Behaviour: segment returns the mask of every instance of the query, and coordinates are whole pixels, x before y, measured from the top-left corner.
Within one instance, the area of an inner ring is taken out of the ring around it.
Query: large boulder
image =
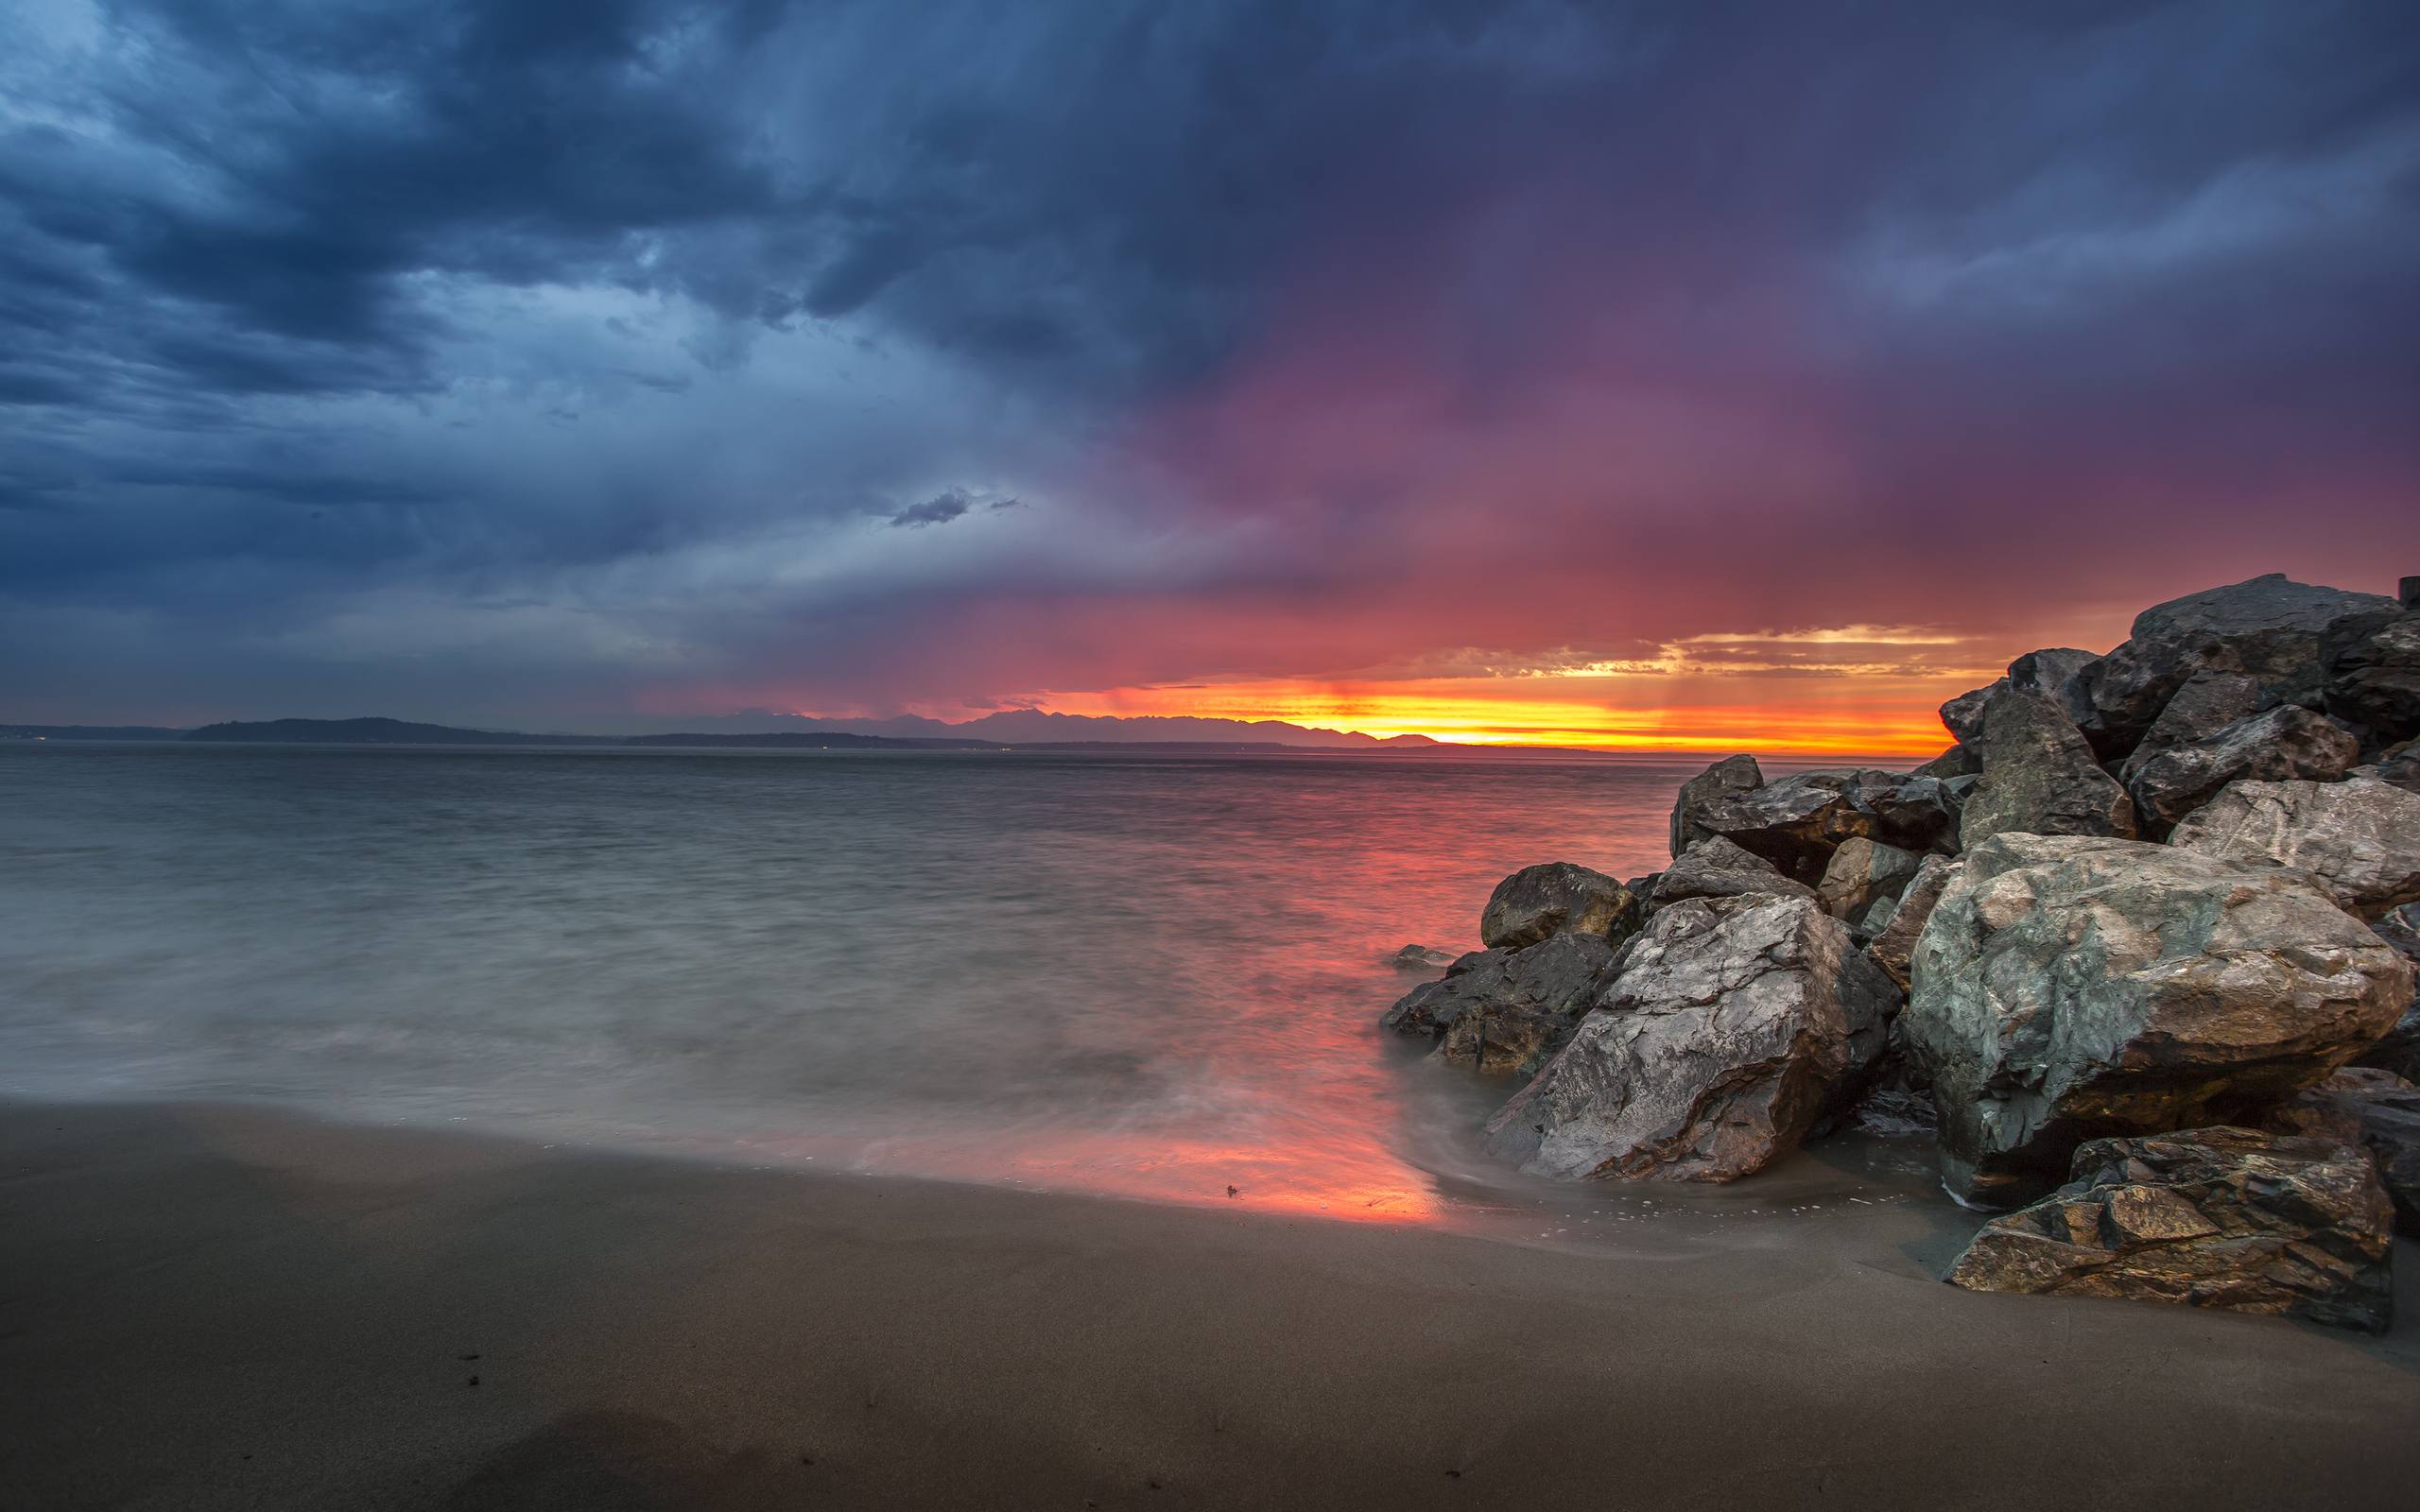
[[[2365,611],[2335,620],[2323,634],[2320,652],[2326,711],[2363,730],[2375,747],[2420,737],[2420,613],[2406,608]]]
[[[2130,782],[2143,765],[2165,751],[2206,740],[2230,726],[2259,713],[2263,705],[2260,684],[2252,678],[2229,672],[2202,672],[2192,675],[2171,698],[2116,773],[2122,782]]]
[[[1466,954],[1454,962],[1443,978],[1419,987],[1390,1007],[1381,1018],[1382,1028],[1432,1040],[1439,1058],[1469,1065],[1483,1072],[1523,1074],[1536,1070],[1591,1007],[1617,956],[1614,947],[1599,935],[1562,934],[1522,950],[1494,949]]]
[[[1991,696],[1976,746],[1981,765],[1981,776],[1962,805],[1961,838],[1965,850],[2001,833],[2132,837],[2136,831],[2133,804],[2121,787],[2096,764],[2091,749],[2066,715],[2048,700],[2006,687]]]
[[[2397,608],[2395,599],[2294,582],[2277,573],[2162,603],[2135,617],[2129,639],[2078,676],[2083,711],[2079,727],[2102,760],[2117,760],[2137,745],[2173,696],[2198,672],[2232,672],[2250,678],[2258,686],[2261,704],[2292,703],[2318,708],[2323,698],[2320,639],[2333,622],[2355,613]]]
[[[1484,908],[1480,928],[1481,943],[1490,948],[1515,948],[1535,944],[1562,933],[1591,935],[1617,941],[1634,931],[1643,917],[1643,905],[1619,880],[1582,866],[1561,862],[1530,866],[1499,882]]]
[[[1925,926],[1945,890],[1962,872],[1962,862],[1935,855],[1926,857],[1902,892],[1895,908],[1867,948],[1867,954],[1904,994],[1909,989],[1913,952]]]
[[[2232,783],[2177,827],[2169,842],[2178,849],[2238,862],[2264,860],[2308,872],[2325,883],[2342,907],[2372,920],[2401,904],[2420,900],[2420,795],[2375,780],[2354,779],[2341,782],[2245,781]]]
[[[1814,889],[1783,875],[1773,865],[1718,835],[1693,842],[1652,884],[1647,895],[1651,907],[1660,909],[1690,898],[1731,897],[1763,892],[1813,899]]]
[[[1867,919],[1878,902],[1896,902],[1926,859],[1909,851],[1860,836],[1844,841],[1833,853],[1816,891],[1818,902],[1835,918],[1852,921]]]
[[[2412,993],[2410,965],[2308,877],[2273,866],[2109,838],[2002,834],[1978,845],[1932,911],[1914,952],[1905,1037],[1930,1080],[1940,1110],[1944,1185],[1962,1201],[1996,1208],[2029,1200],[2059,1181],[2076,1146],[2087,1140],[2228,1122],[2255,1113],[2348,1062],[2388,1030]]]
[[[2009,664],[2007,684],[2017,692],[2045,699],[2060,709],[2072,721],[2087,716],[2091,707],[2088,693],[2088,674],[2100,659],[2096,653],[2074,648],[2048,648],[2027,653]]]
[[[1945,702],[1939,709],[1939,716],[1958,746],[1969,746],[1981,732],[1984,709],[1993,694],[2007,686],[2008,679],[2004,677],[1992,683],[1969,690]]]
[[[1716,763],[1681,785],[1670,818],[1669,853],[1677,858],[1692,845],[1712,833],[1698,823],[1698,812],[1710,802],[1753,791],[1764,785],[1762,771],[1753,756],[1738,753]]]
[[[2089,1143],[2076,1152],[2070,1182],[2031,1207],[1996,1218],[1978,1233],[1946,1279],[1972,1290],[2143,1299],[2266,1314],[2288,1314],[2335,1326],[2382,1332],[2391,1321],[2391,1208],[2367,1157],[2338,1142],[2219,1126]]]
[[[1754,789],[1722,794],[1697,805],[1690,818],[1694,835],[1720,835],[1775,865],[1784,873],[1810,885],[1819,881],[1840,843],[1860,835],[1918,853],[1953,848],[1959,813],[1949,782],[1873,768],[1825,768],[1792,774]]]
[[[1884,1048],[1896,994],[1882,974],[1855,951],[1844,927],[1805,898],[1760,895],[1685,901],[1661,910],[1630,947],[1620,970],[1572,1039],[1486,1125],[1490,1148],[1532,1175],[1726,1181],[1754,1173],[1794,1146],[1823,1119],[1843,1109]]]
[[[2165,748],[2135,766],[2126,785],[2139,822],[2148,834],[2164,834],[2232,782],[2308,780],[2332,782],[2343,776],[2359,759],[2359,741],[2346,728],[2327,716],[2292,705],[2282,705],[2227,726],[2203,739]]]

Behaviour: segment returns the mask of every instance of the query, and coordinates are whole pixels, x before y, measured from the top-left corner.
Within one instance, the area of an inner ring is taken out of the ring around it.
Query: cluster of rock
[[[1734,755],[1684,784],[1673,808],[1668,869],[1626,882],[1569,862],[1529,868],[1499,885],[1482,916],[1483,945],[1387,1010],[1387,1026],[1432,1039],[1439,1057],[1526,1081],[1485,1125],[1489,1147],[1534,1175],[1730,1181],[1850,1121],[1901,1125],[1929,1103],[1945,1187],[1962,1203],[2010,1211],[1982,1229],[1949,1279],[1978,1288],[2156,1297],[2383,1328],[2390,1228],[2420,1226],[2420,578],[2398,600],[2294,583],[2273,575],[2154,607],[2114,651],[2038,650],[1941,711],[1956,745],[1913,772],[1833,768],[1768,779],[1753,757]]]

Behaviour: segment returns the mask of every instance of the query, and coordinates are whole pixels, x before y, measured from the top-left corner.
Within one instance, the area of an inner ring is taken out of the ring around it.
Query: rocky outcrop
[[[2077,1150],[2069,1183],[2030,1207],[1996,1219],[1979,1232],[1948,1274],[1950,1282],[1972,1290],[2135,1298],[2300,1318],[2378,1332],[2391,1321],[2391,1209],[2367,1157],[2338,1143],[2221,1126],[2094,1142]]]
[[[2347,615],[2397,608],[2394,599],[2293,582],[2277,573],[2163,603],[2136,616],[2128,640],[2078,676],[2083,709],[2080,729],[2102,760],[2117,760],[2136,747],[2168,703],[2197,672],[2242,674],[2257,686],[2260,704],[2292,703],[2317,708],[2322,702],[2321,638],[2332,623]]]
[[[2283,705],[2227,726],[2200,740],[2169,747],[2133,767],[2126,786],[2145,833],[2160,836],[2232,782],[2304,780],[2332,782],[2343,776],[2359,759],[2359,742],[2350,731],[2331,718],[2293,705]]]
[[[1685,901],[1662,909],[1629,948],[1620,971],[1572,1039],[1486,1125],[1490,1148],[1536,1176],[1726,1181],[1751,1174],[1795,1146],[1821,1119],[1843,1108],[1884,1046],[1895,995],[1886,978],[1854,950],[1844,927],[1805,898],[1759,895]]]
[[[2121,787],[2097,765],[2089,747],[2067,717],[2050,702],[2009,687],[1992,695],[1976,745],[1982,775],[1962,805],[1961,838],[1965,849],[2001,833],[2132,837],[2136,831],[2133,804]]]
[[[2341,782],[2245,781],[2232,783],[2176,828],[2170,843],[2178,849],[2233,861],[2266,861],[2305,871],[2324,881],[2343,908],[2372,920],[2401,904],[2420,900],[2420,796],[2375,780],[2354,779]]]
[[[1817,902],[1834,917],[1856,924],[1869,916],[1877,902],[1895,902],[1922,865],[1924,858],[1903,850],[1859,836],[1844,841],[1833,853],[1816,891]]]
[[[2375,748],[2420,737],[2420,613],[2405,608],[2396,610],[2380,609],[2345,616],[2331,623],[2323,634],[2320,654],[2326,712],[2361,730]]]
[[[1657,876],[1647,896],[1651,908],[1660,909],[1690,898],[1713,898],[1769,893],[1813,899],[1814,889],[1782,875],[1772,864],[1718,835],[1696,841]]]
[[[1517,948],[1537,943],[1560,933],[1591,935],[1617,941],[1634,932],[1643,917],[1643,906],[1619,880],[1573,863],[1546,863],[1522,868],[1497,885],[1485,906],[1480,926],[1481,943],[1490,948]]]
[[[1380,1020],[1383,1028],[1431,1040],[1441,1059],[1470,1065],[1483,1072],[1523,1074],[1536,1070],[1589,1010],[1609,976],[1616,953],[1601,936],[1565,933],[1522,950],[1495,949],[1466,954],[1454,962],[1443,978],[1414,989],[1387,1010]]]
[[[2256,1112],[2350,1061],[2389,1028],[2411,995],[2411,967],[2309,878],[2275,867],[2111,838],[2004,833],[1975,847],[1929,916],[1912,957],[1910,1000],[1902,1020],[1910,1050],[1930,1080],[1940,1113],[1944,1183],[1961,1199],[1994,1208],[2028,1200],[2058,1181],[2075,1146],[2089,1139],[2222,1123]]]
[[[1764,785],[1762,771],[1752,755],[1737,754],[1717,762],[1681,786],[1670,818],[1669,853],[1677,858],[1699,840],[1709,837],[1713,832],[1704,829],[1698,820],[1699,812],[1710,803],[1753,791]]]
[[[1786,875],[1811,885],[1820,880],[1839,844],[1860,835],[1915,852],[1951,849],[1957,833],[1958,806],[1944,780],[1871,768],[1828,768],[1794,774],[1753,789],[1725,793],[1694,804],[1688,822],[1693,835],[1719,835],[1771,862]]]
[[[1876,935],[1866,952],[1870,957],[1904,994],[1909,989],[1913,952],[1924,928],[1943,893],[1962,870],[1962,863],[1944,857],[1928,855],[1907,885],[1890,919]]]

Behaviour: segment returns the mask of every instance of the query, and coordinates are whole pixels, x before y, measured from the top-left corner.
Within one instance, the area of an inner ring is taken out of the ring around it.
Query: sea
[[[273,1105],[341,1121],[500,1133],[547,1147],[630,1151],[763,1166],[953,1179],[1388,1222],[1571,1224],[1793,1205],[1893,1200],[1929,1187],[1926,1155],[1852,1140],[1717,1196],[1653,1182],[1583,1194],[1518,1177],[1486,1156],[1478,1130],[1514,1085],[1440,1064],[1376,1023],[1392,1001],[1438,972],[1393,964],[1402,946],[1476,950],[1478,914],[1495,882],[1525,864],[1566,859],[1628,878],[1662,866],[1673,791],[1705,758],[513,748],[0,743],[0,1097]]]

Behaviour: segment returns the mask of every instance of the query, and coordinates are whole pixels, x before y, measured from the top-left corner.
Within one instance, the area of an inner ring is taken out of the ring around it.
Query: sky
[[[2405,4],[1233,4],[327,0],[18,0],[0,10],[0,719],[67,723],[360,715],[594,730],[743,712],[961,720],[1002,710],[1270,717],[1379,734],[1692,749],[1936,749],[1935,705],[2037,644],[2112,645],[2143,606],[2263,571],[2382,592],[2420,561],[2420,8]]]

